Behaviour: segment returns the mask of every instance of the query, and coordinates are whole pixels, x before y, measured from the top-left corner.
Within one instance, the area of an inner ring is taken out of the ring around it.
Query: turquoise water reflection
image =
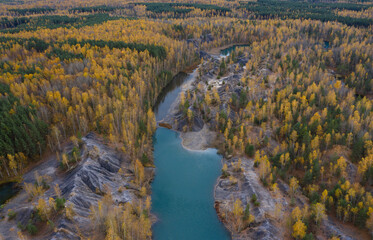
[[[152,184],[152,211],[160,219],[153,227],[153,233],[154,239],[159,240],[173,239],[178,240],[205,240],[210,239],[217,240],[230,239],[229,234],[218,219],[214,206],[213,190],[217,179],[221,172],[221,158],[217,153],[215,149],[209,149],[205,151],[189,151],[183,148],[178,133],[164,128],[158,128],[155,134],[155,148],[154,153],[156,169],[156,173],[154,181]]]

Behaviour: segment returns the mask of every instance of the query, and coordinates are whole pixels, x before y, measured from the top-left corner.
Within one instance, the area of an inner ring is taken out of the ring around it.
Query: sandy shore
[[[208,148],[211,148],[216,139],[217,135],[217,133],[209,130],[207,125],[205,124],[203,128],[200,131],[196,132],[182,132],[181,131],[180,136],[182,140],[182,145],[185,149],[193,151],[200,150],[204,150]]]

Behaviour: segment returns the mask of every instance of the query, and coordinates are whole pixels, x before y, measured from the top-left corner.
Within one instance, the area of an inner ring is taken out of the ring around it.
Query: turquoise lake
[[[181,240],[205,240],[209,239],[218,240],[223,240],[230,239],[230,235],[218,218],[214,206],[213,190],[217,179],[221,173],[221,158],[215,149],[208,149],[204,151],[189,151],[183,148],[181,144],[181,140],[178,133],[168,129],[162,128],[157,128],[154,138],[154,154],[156,169],[156,174],[152,186],[152,210],[159,220],[153,227],[153,235],[155,240],[166,240],[170,239]]]
[[[237,47],[247,47],[251,45],[247,44],[243,44],[241,45],[234,45],[228,48],[222,49],[220,52],[221,56],[225,56],[224,57],[229,55],[232,51],[236,50]]]

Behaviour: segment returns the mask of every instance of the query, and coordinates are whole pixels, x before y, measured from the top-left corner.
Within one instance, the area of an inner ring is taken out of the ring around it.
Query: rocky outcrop
[[[267,217],[272,214],[275,208],[276,203],[287,205],[286,199],[274,199],[269,192],[261,183],[254,169],[253,162],[248,159],[242,159],[242,166],[243,172],[239,173],[236,173],[231,170],[233,165],[239,160],[236,157],[229,160],[223,158],[223,163],[227,165],[229,174],[236,177],[238,179],[237,183],[233,183],[227,178],[220,177],[215,188],[215,201],[219,204],[215,204],[220,207],[216,210],[219,212],[224,210],[218,209],[231,206],[232,200],[240,199],[244,206],[250,203],[250,213],[254,215],[255,219],[253,226],[245,231],[238,234],[236,233],[233,234],[233,239],[283,239],[283,235],[282,230],[277,227],[272,220]],[[256,206],[251,202],[251,198],[255,194],[260,205]]]
[[[103,144],[97,139],[96,135],[91,133],[84,138],[86,149],[83,155],[84,162],[72,173],[67,176],[66,181],[61,185],[61,189],[64,194],[67,201],[71,203],[76,214],[73,221],[62,218],[58,225],[58,230],[52,239],[65,239],[76,233],[76,225],[81,232],[89,233],[90,226],[89,215],[91,205],[97,205],[98,200],[102,198],[103,194],[109,191],[111,192],[116,203],[123,203],[133,200],[135,196],[132,190],[119,190],[121,187],[125,189],[126,181],[117,173],[127,159]],[[129,176],[128,182],[131,178]]]
[[[63,215],[55,218],[55,223],[56,231],[51,233],[44,237],[37,237],[37,239],[85,239],[91,231],[92,226],[89,219],[90,209],[91,205],[97,205],[98,201],[103,197],[104,193],[111,192],[114,202],[118,204],[133,201],[136,197],[136,188],[125,188],[133,178],[132,173],[127,169],[130,164],[129,159],[118,152],[105,145],[97,135],[90,133],[83,140],[83,146],[81,152],[81,160],[76,167],[65,174],[57,168],[59,164],[55,156],[50,157],[47,161],[36,167],[25,175],[25,182],[34,182],[35,180],[33,176],[36,171],[41,175],[45,175],[50,176],[51,180],[48,184],[51,188],[44,193],[41,197],[47,200],[51,197],[56,197],[52,186],[59,184],[63,196],[66,200],[66,204],[71,205],[75,213],[73,219],[68,219]],[[7,231],[12,227],[16,229],[18,223],[26,225],[33,211],[33,203],[36,203],[38,198],[34,198],[32,203],[27,201],[27,195],[24,189],[1,210],[2,216],[10,209],[16,209],[17,215],[16,219],[11,221],[5,220],[0,221],[0,231],[6,240],[17,239],[16,231]],[[121,168],[128,172],[122,175],[117,172]],[[65,151],[71,150],[72,146],[68,145]]]
[[[187,118],[183,113],[179,111],[177,115],[175,115],[175,120],[173,125],[173,129],[174,129],[177,131],[183,131],[184,126],[187,126],[190,132],[197,132],[202,130],[204,126],[204,122],[202,118],[199,116],[198,115],[194,116],[190,123]]]
[[[356,240],[360,238],[351,236],[336,222],[330,217],[328,217],[328,218],[324,220],[322,224],[325,235],[329,237],[335,236],[339,237],[340,240]]]

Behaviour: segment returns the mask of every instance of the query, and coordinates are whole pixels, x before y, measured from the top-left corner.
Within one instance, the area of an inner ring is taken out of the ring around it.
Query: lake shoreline
[[[259,181],[252,164],[247,166],[245,171],[249,172],[248,177],[243,174],[236,175],[233,168],[233,163],[238,161],[238,157],[227,154],[221,147],[223,142],[222,135],[214,130],[210,130],[210,124],[201,119],[200,121],[192,121],[191,125],[184,121],[178,108],[180,100],[178,96],[170,110],[168,118],[164,119],[159,125],[171,127],[172,130],[178,133],[181,140],[181,144],[183,148],[189,151],[204,151],[211,148],[219,151],[221,164],[227,164],[229,173],[236,176],[239,179],[240,185],[247,185],[251,186],[249,182],[255,182],[255,187],[250,188],[249,190],[245,188],[241,189],[235,189],[237,187],[225,186],[227,180],[220,175],[215,181],[213,192],[214,198],[214,209],[220,221],[230,233],[232,239],[247,239],[248,235],[252,238],[258,237],[262,234],[270,239],[281,239],[275,236],[282,235],[275,226],[272,221],[265,218],[263,212],[267,212],[270,207],[274,207],[273,201],[268,205],[263,206],[267,211],[259,210],[263,208],[257,208],[259,213],[255,214],[258,221],[255,222],[256,228],[249,228],[242,232],[238,233],[231,228],[231,223],[226,221],[223,216],[224,212],[223,207],[230,203],[232,195],[236,198],[242,198],[241,201],[245,204],[249,203],[250,192],[256,192],[260,193],[267,198],[271,199],[268,191]],[[184,91],[188,90],[192,90],[196,88],[196,82],[201,80],[196,78],[188,82],[187,87],[184,87]],[[220,51],[228,47],[232,47],[236,44],[229,44],[231,45],[216,49],[213,51]],[[189,130],[185,132],[181,129],[187,125]],[[252,163],[252,160],[247,159],[247,163]]]
[[[154,239],[165,239],[168,237],[178,237],[174,239],[192,239],[218,239],[223,240],[230,239],[230,233],[220,221],[213,208],[215,199],[212,191],[216,183],[216,179],[220,174],[221,164],[220,160],[221,158],[216,149],[192,150],[185,149],[181,143],[180,132],[175,130],[162,127],[159,127],[155,134],[156,142],[154,148],[154,162],[156,166],[156,171],[152,185],[152,216],[154,216],[153,229],[153,233]],[[194,228],[194,232],[187,231]],[[219,160],[219,166],[215,163]],[[202,223],[206,224],[202,227]]]
[[[264,186],[259,177],[259,170],[254,165],[253,159],[240,154],[231,154],[222,149],[223,143],[219,144],[222,138],[222,133],[216,131],[216,124],[213,117],[207,121],[203,120],[203,115],[197,112],[194,112],[192,121],[187,121],[181,111],[178,108],[171,113],[172,117],[168,119],[168,123],[171,125],[173,130],[179,132],[182,140],[182,146],[186,149],[194,151],[211,148],[219,149],[222,163],[227,165],[226,173],[229,177],[219,176],[216,180],[214,188],[214,207],[219,218],[226,228],[231,233],[232,239],[238,240],[249,239],[283,239],[291,237],[283,220],[286,213],[291,212],[294,207],[308,205],[308,200],[304,195],[300,195],[295,198],[295,206],[291,204],[292,200],[289,197],[289,187],[285,182],[280,179],[277,180],[279,191],[276,192],[270,191],[268,187]],[[235,231],[232,220],[224,218],[228,210],[233,208],[233,199],[239,199],[244,207],[250,205],[250,212],[256,219],[240,232]],[[344,237],[344,239],[353,239],[349,233],[344,229],[337,226],[338,222],[330,218],[323,222],[324,226],[323,230],[325,235],[336,235]],[[208,71],[193,82],[191,91],[196,88],[199,82],[204,82],[219,87],[223,86],[214,77],[214,70]],[[240,80],[240,72],[238,71],[233,75],[224,76],[225,82],[223,85],[229,83],[232,88],[226,95],[234,91]],[[219,64],[219,60],[207,54],[207,58],[214,62],[215,66]],[[241,164],[241,170],[237,172],[236,167],[239,161]],[[279,214],[275,212],[277,206],[281,206]],[[218,90],[220,99],[223,99],[224,95]],[[210,132],[214,132],[215,136],[211,138]],[[256,200],[252,200],[254,195]],[[240,71],[244,71],[242,67]],[[229,178],[233,177],[233,181]],[[212,116],[217,112],[215,111]]]
[[[220,175],[215,181],[213,189],[214,204],[213,205],[218,218],[230,234],[232,239],[238,239],[257,238],[262,235],[270,239],[282,239],[276,236],[283,236],[282,230],[277,227],[274,220],[265,218],[270,209],[274,209],[275,203],[270,194],[267,188],[264,187],[259,180],[254,168],[252,159],[245,159],[244,168],[244,172],[237,174],[234,170],[234,165],[238,160],[238,156],[233,156],[227,153],[222,149],[223,143],[222,134],[214,130],[210,130],[210,124],[201,119],[197,121],[192,121],[191,125],[186,122],[179,110],[180,98],[179,94],[171,105],[165,118],[157,122],[158,127],[163,128],[167,128],[179,134],[182,147],[186,150],[194,152],[206,151],[208,149],[216,149],[221,157],[221,164],[227,164],[229,173],[238,179],[238,183],[231,185],[227,183],[227,179]],[[241,200],[243,204],[251,204],[250,199],[252,192],[258,193],[259,200],[264,202],[262,207],[253,207],[255,214],[256,221],[254,222],[252,227],[247,228],[243,231],[238,233],[231,227],[231,223],[223,217],[227,205],[231,204],[232,196]],[[180,88],[184,91],[196,89],[196,82],[202,80],[195,78],[182,84]],[[232,47],[236,44],[230,44],[230,45],[215,49],[215,51]],[[189,131],[183,131],[185,126],[188,126]],[[207,56],[213,59],[213,56],[207,54]],[[221,61],[219,56],[215,61]],[[193,72],[198,71],[199,66]],[[243,185],[245,188],[238,187]]]

